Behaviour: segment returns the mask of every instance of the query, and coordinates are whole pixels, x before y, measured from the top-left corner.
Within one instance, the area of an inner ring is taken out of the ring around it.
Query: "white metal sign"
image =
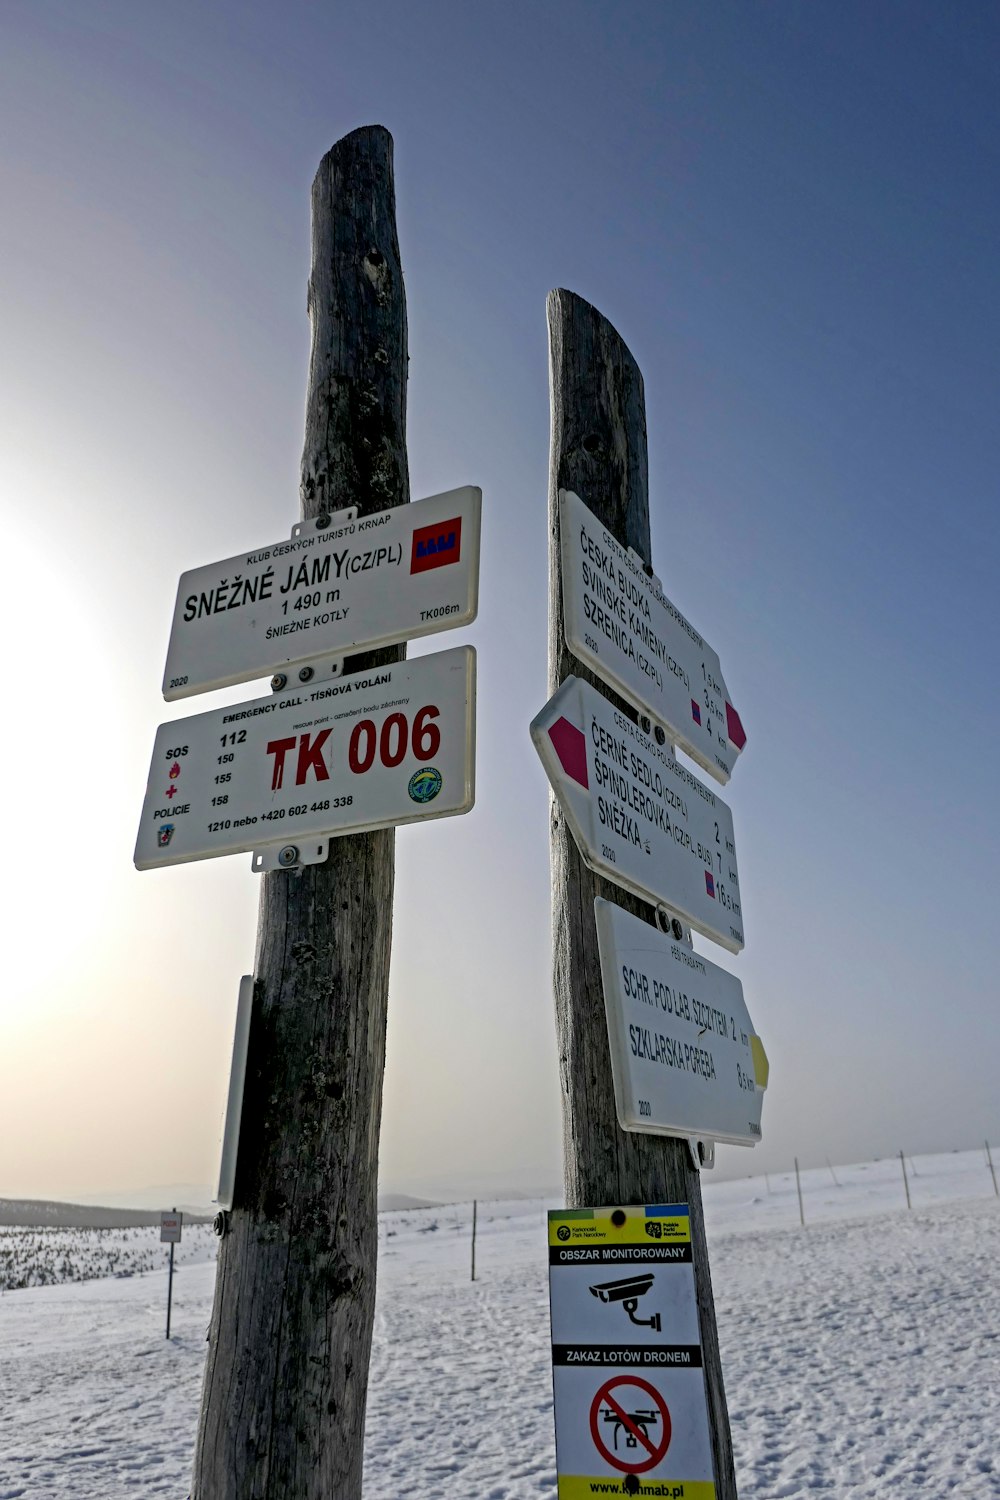
[[[182,1224],[183,1214],[175,1211],[170,1212],[161,1212],[160,1221],[160,1241],[166,1243],[180,1243],[182,1238]]]
[[[736,953],[744,946],[740,894],[732,816],[727,804],[674,758],[669,746],[661,746],[589,684],[570,675],[531,725],[532,738],[585,862],[603,876],[651,902],[668,906],[697,930]]]
[[[768,1063],[762,1043],[754,1031],[738,978],[612,903],[598,897],[595,908],[618,1118],[623,1130],[698,1137],[753,1146],[761,1137],[762,1098],[768,1081]]]
[[[554,1406],[559,1500],[589,1500],[598,1493],[682,1496],[684,1500],[715,1500],[715,1486],[687,1204],[553,1211],[548,1215]]]
[[[560,490],[560,524],[565,632],[569,649],[635,707],[663,725],[669,737],[724,785],[747,738],[730,698],[718,656],[662,592],[657,582],[646,574],[639,558],[621,546],[574,493]]]
[[[224,1210],[232,1209],[245,1083],[253,994],[253,976],[244,975],[240,982],[230,1080],[222,1142],[218,1187],[214,1201]]]
[[[299,524],[289,539],[184,573],[180,579],[167,656],[162,692],[168,701],[268,674],[277,667],[389,644],[464,625],[476,618],[478,599],[481,489],[468,486],[358,519],[345,512],[321,529],[316,521]]]
[[[147,869],[277,844],[295,846],[309,840],[467,812],[474,803],[475,651],[466,646],[307,686],[165,724],[157,732],[134,858],[137,869]]]

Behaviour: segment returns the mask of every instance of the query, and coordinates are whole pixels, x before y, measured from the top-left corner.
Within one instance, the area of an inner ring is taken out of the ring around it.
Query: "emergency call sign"
[[[283,844],[288,844],[469,812],[474,802],[475,701],[476,654],[467,646],[289,690],[161,725],[156,736],[133,862],[139,870]]]

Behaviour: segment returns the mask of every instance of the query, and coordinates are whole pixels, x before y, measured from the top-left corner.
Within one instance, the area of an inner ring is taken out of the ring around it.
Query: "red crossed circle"
[[[622,1472],[637,1474],[646,1472],[663,1459],[671,1439],[671,1422],[668,1408],[660,1391],[646,1380],[634,1375],[612,1377],[597,1390],[590,1408],[590,1429],[597,1450],[607,1462]],[[650,1439],[641,1425],[636,1423],[612,1393],[622,1386],[637,1387],[651,1397],[661,1419],[662,1436],[656,1444]],[[606,1404],[624,1428],[649,1455],[639,1462],[629,1463],[603,1441],[598,1422],[601,1404]]]

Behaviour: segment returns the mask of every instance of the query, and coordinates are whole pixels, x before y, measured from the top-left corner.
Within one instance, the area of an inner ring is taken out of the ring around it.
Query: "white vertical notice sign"
[[[549,1253],[553,1378],[559,1500],[590,1500],[594,1494],[668,1495],[690,1500],[716,1500],[687,1203],[553,1211],[549,1215]]]

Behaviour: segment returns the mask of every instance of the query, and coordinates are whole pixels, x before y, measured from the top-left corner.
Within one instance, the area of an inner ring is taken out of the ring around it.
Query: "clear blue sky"
[[[580,292],[612,319],[638,358],[646,383],[654,563],[668,593],[715,645],[750,737],[731,784],[748,945],[739,960],[697,945],[740,976],[773,1065],[762,1148],[721,1152],[723,1172],[966,1145],[1000,1133],[995,912],[1000,861],[996,772],[1000,301],[1000,12],[990,4],[404,4],[7,2],[0,25],[0,317],[10,734],[5,756],[9,954],[0,1022],[0,1194],[61,1195],[213,1178],[238,977],[252,965],[256,888],[247,857],[136,876],[131,851],[155,724],[170,716],[157,692],[178,572],[282,536],[295,521],[308,339],[309,184],[323,151],[354,126],[380,121],[392,130],[410,333],[409,448],[414,497],[469,482],[484,488],[482,613],[465,638],[480,649],[479,804],[470,818],[401,832],[382,1161],[388,1187],[559,1180],[559,1102],[549,981],[547,791],[526,727],[544,699],[548,408],[545,294],[557,284]]]

